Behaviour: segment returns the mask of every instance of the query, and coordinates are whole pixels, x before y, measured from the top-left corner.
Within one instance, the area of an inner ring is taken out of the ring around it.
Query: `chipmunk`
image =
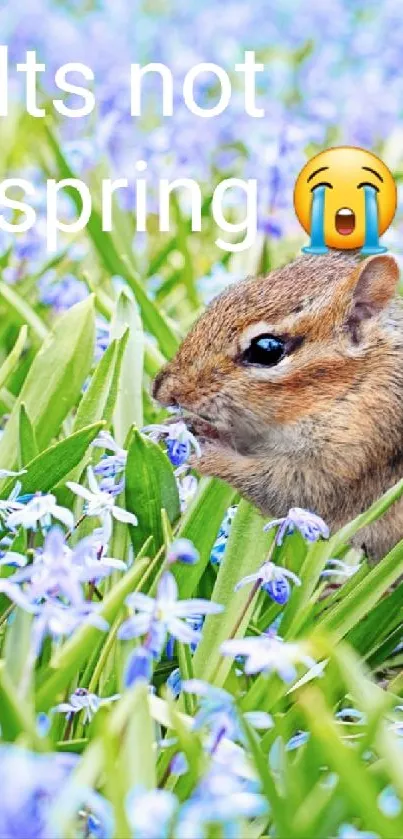
[[[284,516],[290,507],[303,507],[320,515],[334,531],[364,510],[403,475],[403,305],[397,295],[398,265],[391,255],[377,255],[360,262],[357,254],[335,251],[322,256],[303,256],[264,277],[247,279],[230,287],[213,301],[192,328],[173,360],[163,368],[154,381],[153,394],[162,405],[185,408],[202,445],[202,456],[195,466],[201,473],[226,480],[268,516]],[[370,558],[379,559],[403,536],[403,500],[396,502],[382,519],[364,529],[360,537]]]

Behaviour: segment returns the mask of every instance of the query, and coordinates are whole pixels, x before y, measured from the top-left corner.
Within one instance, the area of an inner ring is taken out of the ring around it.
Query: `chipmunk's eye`
[[[268,334],[262,334],[252,339],[250,345],[244,352],[242,357],[244,362],[250,364],[254,364],[264,366],[272,366],[278,363],[285,355],[285,343],[278,337]]]

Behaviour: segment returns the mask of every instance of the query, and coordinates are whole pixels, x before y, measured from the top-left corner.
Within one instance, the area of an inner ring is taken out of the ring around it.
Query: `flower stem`
[[[241,612],[230,634],[228,639],[234,639],[254,599],[260,588],[263,581],[261,578],[258,578],[254,584],[247,599]],[[276,544],[276,539],[274,538],[271,544],[266,558],[265,563],[270,561],[274,551]]]
[[[260,588],[262,582],[261,578],[257,579],[252,588],[245,604],[229,636],[229,639],[233,639],[236,635],[239,629],[248,610]]]
[[[70,538],[75,531],[84,520],[86,517],[86,513],[83,513],[79,518],[72,528],[66,533],[65,538],[66,541]]]

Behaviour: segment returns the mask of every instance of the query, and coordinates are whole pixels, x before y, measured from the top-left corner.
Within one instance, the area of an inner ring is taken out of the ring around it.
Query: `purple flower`
[[[218,688],[198,679],[186,680],[182,685],[182,691],[194,694],[199,697],[200,708],[194,719],[193,729],[197,730],[207,726],[210,732],[210,750],[214,751],[220,741],[224,737],[244,743],[245,739],[241,724],[238,710],[233,696],[222,688]],[[267,729],[273,727],[273,721],[268,713],[257,711],[244,712],[244,718],[254,727],[258,729]]]
[[[0,809],[0,835],[6,839],[49,839],[49,837],[63,835],[59,829],[59,820],[64,807],[71,809],[76,816],[77,828],[84,812],[87,824],[85,834],[90,837],[97,835],[100,839],[112,836],[113,830],[110,805],[99,795],[70,781],[71,775],[78,762],[78,756],[72,753],[57,753],[35,754],[20,746],[8,744],[0,746],[0,783],[2,791],[2,803]],[[98,834],[91,832],[90,816],[98,824]]]
[[[53,274],[44,274],[39,282],[39,301],[45,305],[51,306],[59,313],[65,311],[88,296],[88,289],[85,283],[79,280],[72,274],[67,275],[59,280],[53,281]]]
[[[197,491],[198,485],[198,481],[194,475],[188,474],[183,475],[183,470],[187,471],[187,467],[184,465],[175,470],[175,475],[177,483],[179,495],[181,513],[185,512]]]
[[[65,485],[76,494],[85,500],[84,510],[85,514],[90,517],[95,516],[101,519],[103,530],[104,545],[108,544],[112,531],[112,517],[120,521],[133,525],[137,525],[137,519],[134,514],[123,509],[115,504],[114,493],[105,490],[98,486],[92,467],[88,467],[87,473],[88,477],[89,489],[86,488],[75,482],[67,481]]]
[[[177,839],[194,839],[206,836],[207,825],[215,824],[220,825],[224,836],[229,837],[238,836],[239,820],[243,818],[250,819],[257,818],[266,814],[268,810],[267,801],[253,782],[242,780],[233,772],[229,766],[224,768],[214,764],[209,772],[205,775],[188,800],[182,805],[179,815],[176,831]]]
[[[111,339],[110,336],[110,327],[108,323],[101,318],[99,316],[96,320],[96,334],[95,357],[95,361],[99,362],[109,345]]]
[[[210,562],[214,565],[219,565],[224,554],[229,535],[234,517],[237,509],[237,505],[233,505],[228,509],[222,522],[215,542],[212,549],[210,557]]]
[[[66,508],[57,505],[55,496],[51,494],[42,495],[38,493],[26,504],[20,503],[17,509],[17,502],[15,502],[13,512],[11,512],[6,521],[6,525],[9,529],[14,530],[21,526],[25,529],[37,530],[39,524],[43,528],[50,527],[51,519],[55,518],[63,523],[70,531],[74,526],[74,518],[72,512]]]
[[[169,564],[173,564],[178,561],[184,564],[192,565],[198,562],[199,558],[199,554],[191,541],[185,538],[179,538],[172,543],[167,554],[167,561]]]
[[[105,478],[112,478],[121,473],[125,470],[127,459],[127,452],[117,444],[110,433],[102,430],[92,445],[101,448],[111,451],[113,455],[104,455],[99,462],[94,468],[94,473]]]
[[[115,694],[109,697],[102,698],[84,688],[78,688],[69,696],[69,701],[60,703],[52,709],[53,713],[65,713],[68,720],[82,711],[84,711],[83,724],[89,723],[99,709],[101,707],[116,701],[120,698],[120,694]]]
[[[126,687],[129,688],[135,684],[142,681],[150,682],[152,677],[153,667],[153,655],[151,651],[142,646],[135,648],[130,655],[126,663],[124,677],[124,682]]]
[[[131,828],[136,839],[168,839],[168,836],[172,835],[170,830],[171,822],[178,808],[178,800],[172,792],[163,789],[145,790],[137,786],[127,797],[126,810]]]
[[[325,539],[329,538],[330,532],[328,527],[324,521],[317,515],[301,508],[291,508],[285,517],[273,520],[264,526],[264,530],[267,531],[274,527],[278,527],[275,539],[277,545],[281,546],[284,538],[287,534],[291,534],[297,529],[306,540],[310,542],[315,542],[321,537]]]
[[[175,467],[182,467],[188,459],[193,449],[199,458],[201,452],[199,444],[195,437],[187,428],[184,422],[181,420],[178,422],[166,425],[162,424],[156,424],[147,426],[142,429],[142,432],[150,437],[155,443],[164,438],[166,443],[168,456]]]
[[[321,576],[322,578],[331,577],[343,577],[347,580],[358,571],[361,566],[361,562],[354,565],[347,564],[341,560],[333,558],[328,560],[326,564],[325,570],[322,571]]]
[[[153,631],[158,643],[154,644],[154,653],[161,653],[168,634],[185,644],[198,643],[201,638],[201,632],[190,627],[186,620],[197,615],[217,614],[222,610],[222,606],[203,599],[178,600],[178,587],[175,579],[170,572],[165,572],[159,581],[156,599],[139,592],[134,592],[127,597],[126,602],[129,607],[136,610],[136,614],[124,622],[119,629],[118,635],[121,639],[126,640],[146,635]]]
[[[296,664],[301,663],[310,669],[318,666],[315,660],[309,655],[307,646],[302,642],[285,642],[277,636],[263,635],[257,637],[251,636],[240,639],[231,639],[224,642],[221,646],[222,655],[229,655],[235,658],[239,656],[246,658],[245,673],[250,674],[261,672],[276,672],[286,682],[292,682],[297,677]]]
[[[289,578],[297,586],[302,585],[299,577],[291,571],[281,567],[277,566],[271,561],[267,561],[254,573],[246,576],[237,583],[234,590],[236,591],[243,586],[252,582],[255,583],[259,582],[261,588],[267,592],[274,601],[281,605],[288,601],[290,593]]]
[[[58,641],[67,637],[86,624],[96,627],[99,631],[106,631],[110,628],[106,620],[99,614],[102,605],[84,601],[80,606],[66,605],[49,602],[35,609],[36,616],[32,626],[31,639],[31,656],[34,661],[39,656],[45,637],[50,636],[53,640]]]

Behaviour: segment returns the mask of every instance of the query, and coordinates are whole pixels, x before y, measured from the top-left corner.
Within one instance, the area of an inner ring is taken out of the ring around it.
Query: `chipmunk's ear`
[[[346,325],[351,331],[355,340],[358,340],[358,333],[359,325],[364,321],[377,316],[385,307],[394,295],[399,277],[399,267],[393,256],[385,254],[368,257],[352,274],[349,285],[349,302]]]

